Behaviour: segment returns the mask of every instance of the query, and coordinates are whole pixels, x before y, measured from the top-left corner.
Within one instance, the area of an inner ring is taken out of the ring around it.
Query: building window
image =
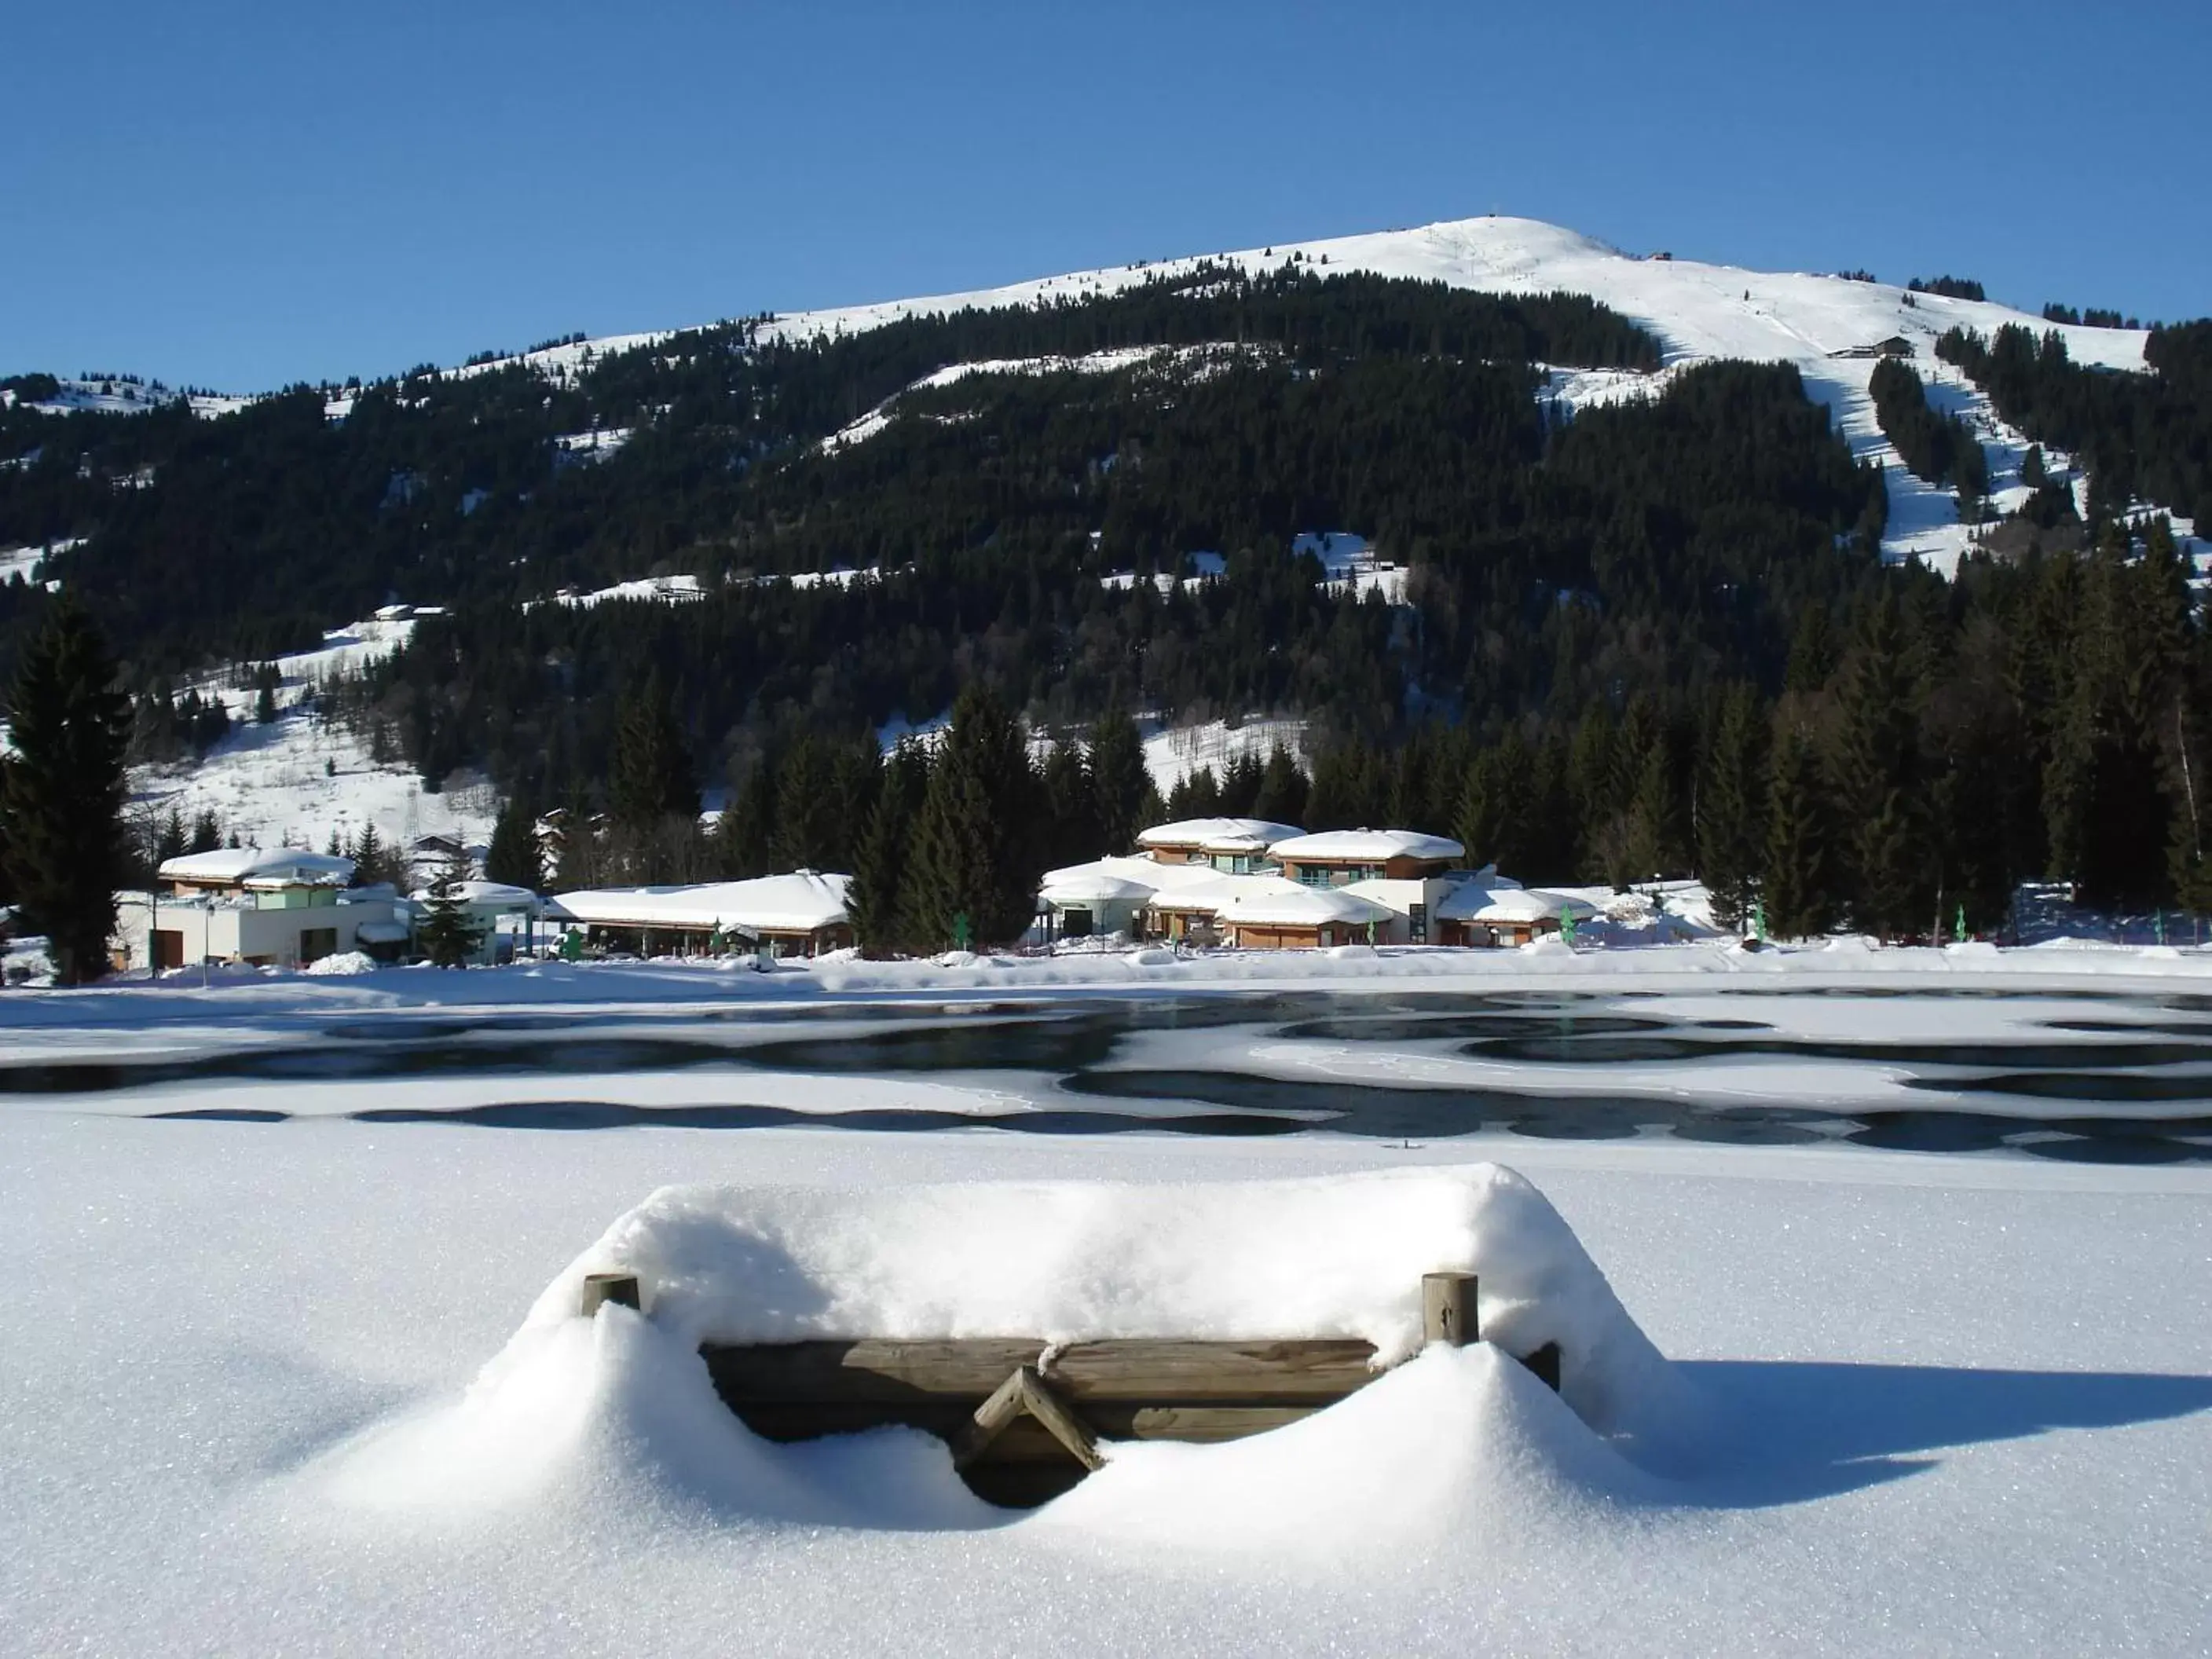
[[[337,947],[337,929],[333,927],[302,929],[300,937],[299,959],[304,965],[335,953]]]
[[[1425,903],[1413,902],[1408,908],[1408,936],[1410,942],[1417,944],[1425,943],[1427,939],[1427,912]]]

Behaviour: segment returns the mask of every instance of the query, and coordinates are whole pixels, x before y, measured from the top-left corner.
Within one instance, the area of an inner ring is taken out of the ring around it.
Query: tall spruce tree
[[[1034,830],[1035,781],[1020,725],[990,691],[972,682],[955,702],[951,726],[933,766],[914,839],[914,858],[908,874],[908,906],[918,939],[935,945],[955,942],[963,929],[975,945],[1002,945],[1018,939],[1034,919],[1036,891],[1042,871]]]
[[[1838,806],[1844,815],[1852,925],[1885,938],[1924,927],[1933,912],[1936,860],[1923,801],[1918,732],[1923,685],[1918,643],[1907,631],[1893,589],[1887,588],[1866,612],[1841,678],[1840,725],[1835,763]]]
[[[503,804],[495,823],[486,855],[485,872],[487,879],[537,891],[544,887],[546,875],[543,848],[538,838],[536,808],[526,795],[518,791]]]
[[[884,763],[879,787],[856,848],[847,895],[847,908],[858,944],[866,956],[877,958],[893,953],[906,939],[905,884],[916,819],[927,789],[930,767],[927,754],[912,738],[903,738]]]
[[[746,769],[717,820],[712,851],[715,867],[726,879],[746,879],[771,872],[775,861],[776,784],[775,772],[766,757],[757,757]]]
[[[1102,852],[1121,854],[1134,849],[1136,835],[1147,825],[1146,804],[1151,784],[1137,724],[1125,713],[1115,708],[1097,717],[1089,731],[1086,757]]]
[[[1696,828],[1699,872],[1710,893],[1714,920],[1723,927],[1738,928],[1752,910],[1765,857],[1766,784],[1765,775],[1766,724],[1755,690],[1741,684],[1730,687],[1718,700],[1699,781]]]
[[[1278,741],[1270,751],[1251,810],[1251,815],[1263,821],[1287,824],[1301,823],[1306,806],[1308,780],[1285,745]]]
[[[656,670],[623,699],[618,713],[610,803],[617,823],[633,832],[649,831],[670,816],[695,820],[699,810],[697,783],[690,751],[671,698]]]
[[[772,843],[774,861],[781,870],[837,868],[846,833],[835,787],[834,763],[813,734],[802,732],[785,751],[777,769],[775,831]]]
[[[1759,894],[1767,928],[1775,937],[1800,938],[1825,933],[1834,921],[1834,907],[1827,848],[1828,805],[1823,797],[1818,757],[1810,738],[1796,722],[1784,715],[1773,744],[1767,818],[1765,871]]]
[[[131,854],[123,814],[128,793],[124,766],[131,730],[130,700],[115,687],[116,665],[98,629],[83,609],[64,593],[24,652],[9,698],[8,714],[15,753],[0,773],[0,847],[5,849],[7,885],[27,931],[46,934],[58,982],[73,987],[105,973],[116,915],[116,891],[131,870]]]
[[[1064,739],[1054,743],[1045,757],[1039,780],[1042,800],[1044,843],[1040,854],[1048,866],[1059,867],[1082,862],[1099,855],[1098,814],[1085,756],[1077,745]]]

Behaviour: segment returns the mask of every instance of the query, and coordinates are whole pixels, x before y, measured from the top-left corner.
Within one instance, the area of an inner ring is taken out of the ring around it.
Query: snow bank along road
[[[2203,1482],[2212,1462],[2212,1175],[2203,1167],[1475,1134],[1404,1146],[1316,1133],[1278,1139],[657,1128],[582,1133],[318,1116],[307,1081],[287,1122],[182,1121],[133,1115],[133,1090],[0,1098],[0,1227],[14,1312],[0,1376],[0,1648],[9,1651],[1007,1651],[1037,1637],[1070,1651],[2202,1651],[2212,1640]],[[1039,1334],[1291,1321],[1394,1340],[1412,1266],[1458,1249],[1579,1331],[1610,1397],[1553,1397],[1484,1350],[1428,1354],[1296,1429],[1220,1448],[1139,1447],[1046,1510],[1012,1518],[969,1498],[936,1443],[897,1431],[791,1449],[754,1443],[685,1369],[697,1328],[774,1335],[861,1317],[880,1328],[1034,1321]],[[428,998],[375,977],[344,999],[275,980],[204,1000],[150,987],[128,1032],[128,992],[0,1001],[9,1062],[130,1042],[213,1053],[234,1016],[251,1044],[311,1052],[328,1020]],[[2018,1005],[1813,994],[1761,998],[1775,1029],[1819,1040],[2027,1033]],[[653,1319],[565,1317],[574,1274],[622,1255],[691,1290]],[[2148,1001],[2036,1000],[2039,1042],[2069,1022],[2156,1027]],[[865,1010],[820,994],[805,1023],[830,1039]],[[670,976],[601,973],[603,1006]],[[1695,985],[1674,981],[1678,1017],[1726,1017]],[[429,980],[475,998],[516,975]],[[888,1098],[922,1080],[887,1072],[871,1084]],[[1473,1165],[1508,1161],[1544,1195]]]

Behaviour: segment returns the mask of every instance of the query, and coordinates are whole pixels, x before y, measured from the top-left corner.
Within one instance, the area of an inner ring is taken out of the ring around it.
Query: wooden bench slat
[[[911,1401],[951,1396],[979,1404],[1021,1365],[1034,1365],[1061,1397],[1073,1402],[1118,1400],[1184,1402],[1291,1403],[1339,1399],[1374,1379],[1372,1345],[1347,1338],[1219,1342],[1170,1339],[1117,1339],[1069,1344],[1045,1358],[1044,1344],[1032,1339],[986,1338],[923,1342],[867,1339],[744,1346],[707,1344],[701,1350],[719,1390],[730,1403]]]

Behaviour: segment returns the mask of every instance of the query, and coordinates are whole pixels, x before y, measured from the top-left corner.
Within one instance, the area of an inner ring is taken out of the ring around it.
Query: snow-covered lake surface
[[[1691,951],[1570,976],[1544,957],[1397,977],[1353,961],[1260,981],[1056,983],[1016,968],[757,975],[642,965],[0,994],[0,1231],[15,1295],[0,1382],[0,1648],[9,1651],[1004,1652],[1040,1638],[1068,1651],[2198,1651],[2212,1640],[2203,1487],[2212,1454],[2212,977],[2192,956],[1975,973],[1853,964],[1747,982],[1691,971]],[[698,1332],[1032,1325],[1037,1334],[1290,1324],[1396,1342],[1415,1267],[1467,1261],[1512,1320],[1571,1331],[1565,1404],[1485,1349],[1425,1356],[1305,1425],[1224,1448],[1131,1447],[1060,1503],[1021,1516],[988,1510],[957,1484],[939,1443],[902,1431],[789,1448],[755,1441],[714,1400],[684,1344]],[[566,1317],[577,1272],[613,1260],[653,1261],[673,1291],[650,1319]]]

